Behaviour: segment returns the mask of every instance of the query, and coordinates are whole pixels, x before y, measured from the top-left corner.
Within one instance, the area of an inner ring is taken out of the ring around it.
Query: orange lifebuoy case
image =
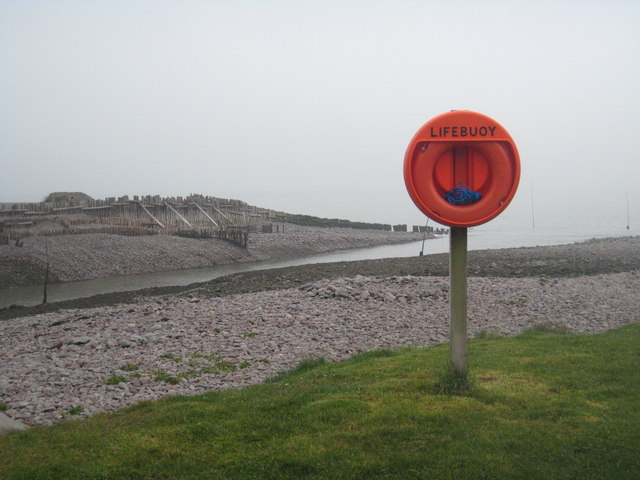
[[[518,151],[512,138],[502,126],[488,116],[470,111],[452,111],[433,118],[419,129],[408,146],[404,161],[404,178],[409,195],[420,210],[435,222],[454,227],[472,227],[488,222],[501,213],[513,199],[518,186],[520,175],[520,163]],[[467,186],[483,195],[479,201],[470,205],[452,205],[443,198],[448,191],[459,186]]]

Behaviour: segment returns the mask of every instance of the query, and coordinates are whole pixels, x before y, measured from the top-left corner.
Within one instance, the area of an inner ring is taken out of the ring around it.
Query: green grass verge
[[[0,478],[7,479],[461,479],[638,479],[640,460],[640,324],[634,324],[598,336],[582,336],[532,331],[518,337],[481,339],[470,341],[471,388],[462,395],[441,394],[442,376],[447,364],[448,346],[367,353],[341,363],[328,364],[318,360],[305,362],[301,367],[270,382],[249,388],[190,397],[175,397],[156,402],[144,402],[118,412],[0,436]]]

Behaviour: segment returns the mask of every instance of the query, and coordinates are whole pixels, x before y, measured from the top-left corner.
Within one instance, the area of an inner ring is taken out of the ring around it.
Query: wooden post
[[[206,206],[211,206],[214,210],[224,218],[229,221],[233,226],[234,224],[234,222],[221,211],[213,205],[208,205]]]
[[[451,227],[450,236],[450,335],[451,361],[453,369],[458,373],[466,373],[467,365],[467,273],[466,269],[467,259],[467,228]]]
[[[174,213],[185,223],[190,227],[192,227],[191,223],[185,218],[176,210],[169,204],[165,202],[165,205]]]
[[[154,216],[151,213],[146,207],[146,206],[141,203],[139,203],[139,204],[144,211],[145,212],[162,228],[165,228],[163,224]]]
[[[193,205],[204,214],[206,218],[210,220],[217,228],[218,226],[218,225],[213,218],[210,217],[198,204],[194,202],[192,205]]]

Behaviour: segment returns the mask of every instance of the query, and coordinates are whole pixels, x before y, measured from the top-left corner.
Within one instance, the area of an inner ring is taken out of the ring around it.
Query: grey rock
[[[19,421],[11,418],[4,414],[0,412],[0,435],[5,434],[13,430],[24,430],[28,427],[26,425]]]
[[[392,293],[390,292],[386,292],[385,294],[384,292],[383,298],[384,300],[389,302],[393,302],[396,300],[396,296]]]

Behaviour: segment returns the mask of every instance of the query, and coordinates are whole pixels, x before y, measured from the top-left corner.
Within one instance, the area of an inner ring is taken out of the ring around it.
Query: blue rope
[[[456,205],[470,205],[475,203],[480,200],[482,196],[479,192],[471,190],[468,186],[461,186],[459,187],[455,187],[442,196],[450,203]]]

